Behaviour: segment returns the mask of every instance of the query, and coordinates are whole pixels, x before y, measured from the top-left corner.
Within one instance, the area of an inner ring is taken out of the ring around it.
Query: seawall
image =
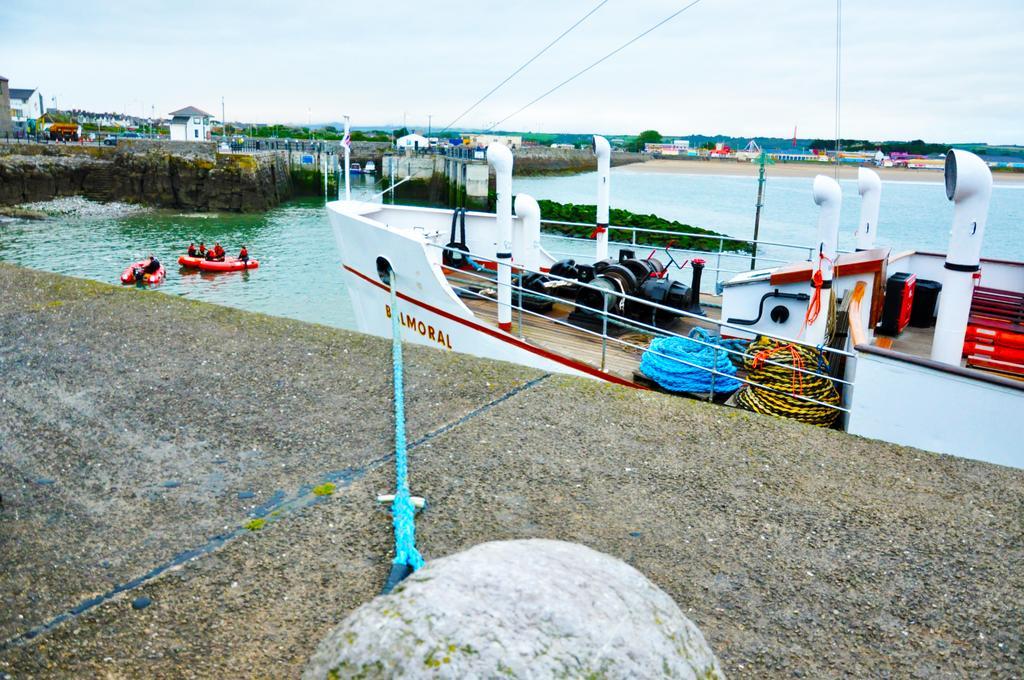
[[[553,149],[549,147],[524,147],[515,151],[514,174],[522,176],[554,174],[570,174],[596,171],[596,157],[591,149]],[[646,161],[650,159],[650,155],[645,153],[621,152],[616,151],[611,154],[611,163],[613,167]]]
[[[373,499],[394,489],[390,343],[383,339],[136,290],[0,265],[0,405],[0,677],[295,677],[319,640],[338,620],[379,592],[393,557],[391,516]],[[653,392],[638,391],[415,346],[405,347],[411,488],[430,504],[417,518],[417,545],[428,561],[488,540],[536,537],[579,542],[629,562],[670,594],[702,631],[732,678],[853,677],[1014,677],[1024,665],[1024,593],[1018,566],[1024,562],[1024,472],[920,451]]]
[[[75,145],[0,145],[0,205],[49,200],[56,197],[79,195],[99,201],[122,201],[194,211],[259,211],[274,207],[293,194],[287,159],[275,152],[258,152],[250,154],[221,154],[212,142],[179,142],[140,140],[127,140],[115,147]]]

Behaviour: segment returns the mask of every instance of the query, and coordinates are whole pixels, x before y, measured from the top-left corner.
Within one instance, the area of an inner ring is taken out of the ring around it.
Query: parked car
[[[117,142],[117,137],[113,135],[109,135],[103,139],[102,144],[108,146],[116,146]]]

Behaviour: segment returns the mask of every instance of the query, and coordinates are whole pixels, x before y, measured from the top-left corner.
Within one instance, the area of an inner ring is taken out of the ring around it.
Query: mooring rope
[[[389,277],[391,304],[393,376],[394,394],[396,491],[392,506],[393,523],[395,540],[395,556],[392,562],[392,569],[384,588],[383,593],[390,592],[393,587],[412,572],[422,567],[425,562],[415,546],[415,511],[412,503],[408,480],[408,465],[404,407],[403,362],[395,274],[393,270],[389,270]]]
[[[700,327],[694,327],[687,338],[671,336],[654,339],[641,359],[640,371],[669,391],[703,394],[712,392],[721,393],[734,393],[742,384],[735,378],[736,368],[730,357],[730,352],[721,349],[728,342]],[[746,343],[741,340],[743,347],[734,342],[727,348],[742,351]]]
[[[821,347],[817,348],[785,342],[766,337],[761,337],[749,346],[745,366],[748,378],[753,384],[745,384],[737,393],[735,399],[738,406],[759,413],[775,415],[825,427],[831,426],[839,414],[840,395],[829,375],[829,364]],[[806,399],[812,399],[820,403],[811,402]]]

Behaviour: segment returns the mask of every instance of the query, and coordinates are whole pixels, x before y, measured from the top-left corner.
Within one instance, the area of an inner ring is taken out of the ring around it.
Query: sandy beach
[[[730,160],[687,160],[662,158],[620,167],[615,172],[623,172],[669,174],[697,174],[756,177],[758,172],[757,164]],[[890,181],[943,183],[943,173],[935,169],[874,168],[883,180]],[[782,177],[813,177],[818,174],[833,175],[834,166],[823,164],[792,162],[772,164],[768,170],[769,176]],[[1024,185],[1024,173],[993,172],[993,179],[996,184]],[[857,166],[844,166],[840,168],[840,179],[857,179]]]

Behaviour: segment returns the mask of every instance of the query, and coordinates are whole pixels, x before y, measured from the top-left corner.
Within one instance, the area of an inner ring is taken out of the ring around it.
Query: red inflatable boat
[[[223,261],[214,261],[185,255],[179,257],[178,261],[181,266],[188,267],[197,268],[201,270],[215,272],[221,272],[240,271],[246,269],[253,269],[258,268],[259,264],[257,260],[249,259],[247,263],[232,257],[228,257]]]
[[[161,264],[158,270],[152,274],[141,274],[141,280],[136,278],[136,270],[140,271],[146,265],[146,260],[130,264],[121,274],[121,280],[122,284],[132,284],[139,283],[155,285],[161,283],[164,279],[166,272],[164,266]]]

